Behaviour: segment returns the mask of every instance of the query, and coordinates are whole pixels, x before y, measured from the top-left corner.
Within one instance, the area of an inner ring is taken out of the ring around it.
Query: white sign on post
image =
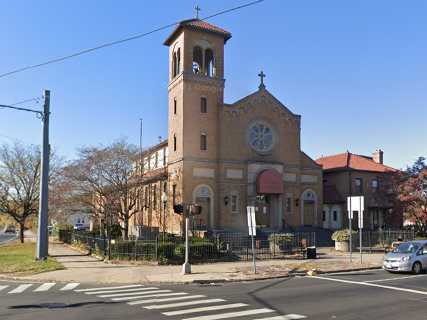
[[[251,236],[256,236],[256,228],[255,211],[255,207],[253,206],[247,206],[247,218],[249,234]]]
[[[362,216],[362,223],[363,221],[364,201],[364,197],[362,196],[353,196],[351,197],[347,197],[347,207],[348,215],[349,219],[353,219],[353,212],[358,212],[359,220],[360,223],[360,216]]]

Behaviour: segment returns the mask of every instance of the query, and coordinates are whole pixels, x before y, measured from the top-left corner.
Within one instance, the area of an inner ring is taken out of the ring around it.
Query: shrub
[[[196,242],[190,242],[190,260],[204,261],[218,258],[219,252],[215,243],[206,240],[202,241],[196,240]],[[185,244],[180,244],[175,247],[175,256],[180,257],[178,258],[184,259],[185,255]]]
[[[342,230],[338,230],[333,233],[331,237],[332,240],[340,242],[343,241],[349,241],[350,237],[350,233],[349,229],[344,229]],[[352,230],[352,234],[355,235],[358,233],[354,230]]]

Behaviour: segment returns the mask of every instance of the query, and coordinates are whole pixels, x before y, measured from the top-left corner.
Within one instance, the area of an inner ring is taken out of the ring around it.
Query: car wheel
[[[422,266],[420,262],[415,262],[413,265],[412,270],[414,274],[420,274],[422,271]]]

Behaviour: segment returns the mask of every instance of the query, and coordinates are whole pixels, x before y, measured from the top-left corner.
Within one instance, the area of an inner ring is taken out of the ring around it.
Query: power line
[[[178,22],[171,23],[157,28],[147,32],[138,34],[122,39],[106,43],[90,48],[79,51],[72,54],[52,59],[38,64],[26,66],[21,68],[16,69],[6,73],[0,74],[0,78],[6,77],[11,75],[33,69],[52,64],[57,63],[83,55],[98,50],[116,45],[141,38],[166,29],[170,28],[179,24],[179,20]],[[207,20],[217,16],[232,12],[244,8],[258,4],[266,0],[257,0],[245,4],[221,11],[206,17],[199,19],[202,20]]]
[[[41,98],[43,97],[37,97],[33,98],[24,100],[11,104],[10,105],[10,106],[14,106],[30,102],[35,101],[33,102],[39,103]]]

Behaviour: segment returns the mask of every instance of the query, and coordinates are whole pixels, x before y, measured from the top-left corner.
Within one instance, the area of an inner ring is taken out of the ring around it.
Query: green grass
[[[24,274],[26,275],[62,269],[65,269],[59,262],[52,258],[49,258],[45,261],[35,261],[35,243],[25,243],[23,244],[14,242],[4,245],[0,245],[0,274]]]

